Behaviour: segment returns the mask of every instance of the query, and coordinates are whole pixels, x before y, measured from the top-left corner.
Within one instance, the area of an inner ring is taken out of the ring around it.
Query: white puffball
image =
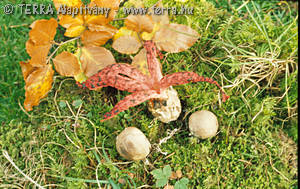
[[[189,118],[189,128],[191,133],[196,136],[202,139],[204,139],[215,136],[217,132],[218,128],[218,122],[217,117],[211,112],[206,110],[202,110],[200,111],[194,112]]]
[[[144,134],[138,129],[134,127],[129,127],[125,129],[117,136],[116,140],[116,144],[117,150],[121,156],[129,160],[139,160],[143,159],[149,154],[151,146],[150,142],[148,140]]]

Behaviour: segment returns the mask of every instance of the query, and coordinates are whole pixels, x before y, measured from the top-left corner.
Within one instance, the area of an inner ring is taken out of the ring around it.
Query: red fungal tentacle
[[[200,76],[197,74],[193,72],[178,72],[176,73],[170,74],[163,77],[160,82],[160,87],[163,89],[167,88],[171,86],[184,84],[192,82],[207,82],[215,85],[219,88],[220,88],[222,95],[222,101],[224,102],[229,98],[223,90],[221,86],[214,80],[211,78]]]
[[[131,94],[127,96],[116,104],[112,110],[104,115],[104,119],[100,121],[102,122],[109,119],[113,118],[116,115],[130,108],[131,107],[138,105],[152,98],[158,98],[161,96],[155,92],[157,91],[151,90],[147,90],[149,91],[141,91],[134,93]]]
[[[159,80],[161,80],[163,76],[161,71],[161,67],[160,62],[156,59],[157,53],[157,49],[154,42],[150,40],[144,42],[144,47],[146,51],[147,61],[149,73],[150,73],[151,77],[152,84],[159,82]]]
[[[130,92],[132,92],[144,90],[148,90],[150,89],[150,85],[148,85],[148,80],[147,76],[143,75],[139,70],[132,66],[128,64],[113,64],[106,67],[94,75],[84,82],[80,84],[77,81],[77,85],[82,88],[87,88],[91,90],[95,90],[101,87],[105,87],[109,86],[117,88],[119,90],[124,90]]]

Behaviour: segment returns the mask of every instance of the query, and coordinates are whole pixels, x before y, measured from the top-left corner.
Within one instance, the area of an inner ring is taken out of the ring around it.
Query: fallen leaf
[[[85,46],[100,46],[105,44],[109,39],[113,37],[113,35],[112,33],[104,32],[93,31],[85,30],[82,35],[81,38],[82,42],[84,45]]]
[[[117,28],[113,27],[114,26],[107,24],[109,25],[101,25],[89,24],[88,27],[90,31],[105,32],[111,33],[111,35],[117,34],[115,33],[119,30]]]
[[[105,8],[110,8],[110,11],[107,19],[109,20],[107,21],[112,21],[117,13],[117,12],[119,8],[120,0],[91,0],[91,3],[94,3],[98,6],[96,7]]]
[[[182,177],[182,173],[181,170],[177,170],[176,173],[177,178],[181,178]]]
[[[56,33],[56,29],[58,26],[58,25],[57,21],[53,18],[49,19],[51,20],[46,20],[44,19],[33,22],[30,27],[32,28],[30,32],[29,33],[29,37],[30,39],[35,45],[48,44],[53,40]]]
[[[74,76],[80,73],[81,71],[80,66],[78,62],[77,57],[73,54],[69,52],[65,51],[55,57],[53,60],[55,67],[56,70],[60,75],[65,76]]]
[[[76,37],[82,34],[82,33],[86,28],[84,25],[84,16],[82,15],[76,15],[73,19],[72,15],[62,15],[60,18],[59,24],[65,28],[66,28],[66,31],[64,35],[68,37]]]
[[[26,81],[27,78],[36,68],[33,67],[29,62],[25,62],[21,61],[20,64],[23,75],[24,80]]]
[[[129,35],[125,35],[118,38],[113,42],[112,47],[117,51],[124,54],[132,54],[137,53],[139,49],[142,45],[135,37]]]
[[[131,65],[135,67],[140,70],[143,74],[150,76],[150,74],[148,69],[147,60],[146,51],[144,48],[134,57]]]
[[[187,26],[179,24],[177,24],[171,23],[173,24],[164,25],[160,30],[156,32],[154,37],[153,40],[155,42],[158,49],[161,50],[173,53],[181,52],[188,49],[190,47],[196,42],[199,37],[199,34],[194,30]]]
[[[175,172],[172,172],[172,173],[169,179],[173,180],[177,178],[177,176]]]
[[[169,17],[167,13],[169,12],[165,11],[164,10],[165,14],[161,15],[155,14],[154,11],[153,13],[154,9],[150,9],[149,14],[150,12],[153,21],[158,24],[161,25],[169,24]],[[163,8],[164,8],[162,3],[160,0],[157,5],[156,6],[156,7]]]
[[[25,99],[24,104],[25,110],[30,111],[31,111],[33,106],[37,106],[42,98],[44,98],[52,87],[53,77],[54,72],[51,65],[50,64],[43,67],[39,67],[28,76],[25,82],[26,83],[25,90]]]
[[[122,36],[126,36],[127,35],[135,37],[138,41],[138,38],[139,40],[137,32],[133,31],[134,30],[129,30],[129,29],[125,27],[121,27],[114,36],[113,39],[114,41]]]
[[[168,184],[164,186],[164,189],[174,189],[174,186]]]
[[[99,71],[100,70],[111,64],[115,64],[115,60],[111,52],[103,47],[90,46],[88,47],[83,47],[81,50],[81,56],[80,58],[82,69],[87,77],[89,77],[93,75]]]
[[[138,32],[146,32],[151,33],[153,29],[154,25],[154,23],[151,17],[152,16],[146,15],[129,15],[125,20],[125,24],[128,29]]]
[[[51,44],[49,43],[44,44],[40,45],[36,45],[29,39],[26,43],[26,50],[29,55],[31,58],[30,64],[35,67],[41,67],[46,65],[47,56],[51,47]]]

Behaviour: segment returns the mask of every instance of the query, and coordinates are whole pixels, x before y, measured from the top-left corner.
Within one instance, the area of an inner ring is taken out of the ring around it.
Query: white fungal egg
[[[164,91],[163,92],[162,96],[166,97],[166,99],[152,99],[148,101],[148,108],[152,115],[162,122],[167,123],[169,123],[171,121],[177,120],[181,112],[181,105],[180,100],[179,100],[177,91],[171,87],[170,87]]]
[[[218,128],[218,121],[216,115],[211,112],[206,110],[202,110],[200,111],[194,112],[189,118],[189,127],[190,131],[193,135],[202,139],[204,139],[215,136],[217,132]]]
[[[144,134],[138,129],[134,127],[129,127],[125,129],[117,136],[116,140],[116,144],[117,150],[121,156],[129,160],[140,160],[146,158],[150,151],[151,145],[150,143]]]

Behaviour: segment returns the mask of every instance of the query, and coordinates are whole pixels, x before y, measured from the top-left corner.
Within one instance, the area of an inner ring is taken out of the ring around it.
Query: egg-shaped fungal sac
[[[149,141],[143,133],[138,129],[134,127],[129,127],[125,129],[117,136],[116,141],[116,148],[120,155],[126,159],[131,160],[138,160],[145,159],[147,155],[148,155],[150,151],[151,145]]]
[[[216,115],[211,112],[206,110],[203,110],[195,112],[189,117],[189,127],[190,131],[193,135],[202,139],[207,139],[207,138],[215,136],[217,132],[218,128],[218,121]]]
[[[163,91],[163,93],[166,93],[162,95],[168,97],[165,99],[152,99],[148,101],[148,109],[152,114],[155,117],[162,122],[167,123],[169,123],[171,121],[177,120],[181,112],[181,105],[180,100],[179,100],[177,91],[174,88],[170,87]]]

